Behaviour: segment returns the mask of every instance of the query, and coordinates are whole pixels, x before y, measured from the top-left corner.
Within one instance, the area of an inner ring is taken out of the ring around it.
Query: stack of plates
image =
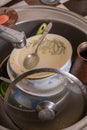
[[[38,54],[40,59],[37,65],[33,68],[31,69],[44,68],[51,68],[60,69],[68,72],[71,66],[72,49],[72,47],[69,41],[63,37],[55,34],[48,34],[44,40],[43,41],[41,45],[38,50]],[[11,54],[8,62],[7,68],[8,74],[11,80],[14,80],[17,76],[21,75],[21,74],[26,72],[29,71],[29,70],[24,67],[24,61],[27,55],[32,53],[34,52],[37,45],[39,39],[41,35],[35,35],[37,36],[33,36],[27,39],[27,44],[24,48],[20,49],[14,49]],[[38,75],[42,77],[44,76]]]

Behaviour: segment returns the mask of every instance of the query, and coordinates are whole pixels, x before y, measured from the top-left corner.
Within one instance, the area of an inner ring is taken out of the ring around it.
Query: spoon
[[[43,40],[48,33],[52,27],[52,23],[50,22],[46,27],[43,33],[38,42],[37,49],[36,47],[35,52],[30,54],[25,57],[24,62],[23,64],[26,69],[30,69],[34,67],[38,64],[39,60],[39,57],[37,53],[38,51],[38,49]]]

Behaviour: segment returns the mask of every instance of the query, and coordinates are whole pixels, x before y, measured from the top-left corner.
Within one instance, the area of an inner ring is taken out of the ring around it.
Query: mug
[[[78,45],[77,50],[77,56],[73,64],[71,69],[71,73],[81,80],[83,83],[83,84],[87,85],[87,41],[84,42]]]

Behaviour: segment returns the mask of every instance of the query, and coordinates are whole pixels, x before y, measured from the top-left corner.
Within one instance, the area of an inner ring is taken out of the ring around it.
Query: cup
[[[87,85],[87,41],[84,42],[78,45],[77,50],[77,56],[74,63],[73,64],[71,69],[71,73],[81,80],[83,83],[83,84]]]

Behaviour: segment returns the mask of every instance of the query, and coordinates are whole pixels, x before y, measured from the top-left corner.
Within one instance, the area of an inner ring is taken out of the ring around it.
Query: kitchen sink
[[[52,22],[53,24],[53,26],[50,32],[49,33],[61,35],[62,36],[69,40],[71,44],[73,49],[72,62],[73,63],[75,59],[76,55],[77,46],[81,43],[85,41],[87,41],[87,21],[81,16],[67,10],[61,9],[55,7],[43,6],[32,6],[25,8],[26,7],[20,8],[16,8],[17,13],[19,18],[17,23],[16,24],[13,29],[20,31],[24,31],[26,35],[27,39],[28,38],[32,36],[37,34],[36,33],[39,27],[42,23],[47,23]],[[14,49],[11,43],[7,41],[0,39],[0,65],[3,61],[12,51]],[[4,119],[4,123],[6,120],[7,125],[10,129],[11,128],[9,123],[8,123],[7,119]],[[66,130],[68,130],[67,128]]]

